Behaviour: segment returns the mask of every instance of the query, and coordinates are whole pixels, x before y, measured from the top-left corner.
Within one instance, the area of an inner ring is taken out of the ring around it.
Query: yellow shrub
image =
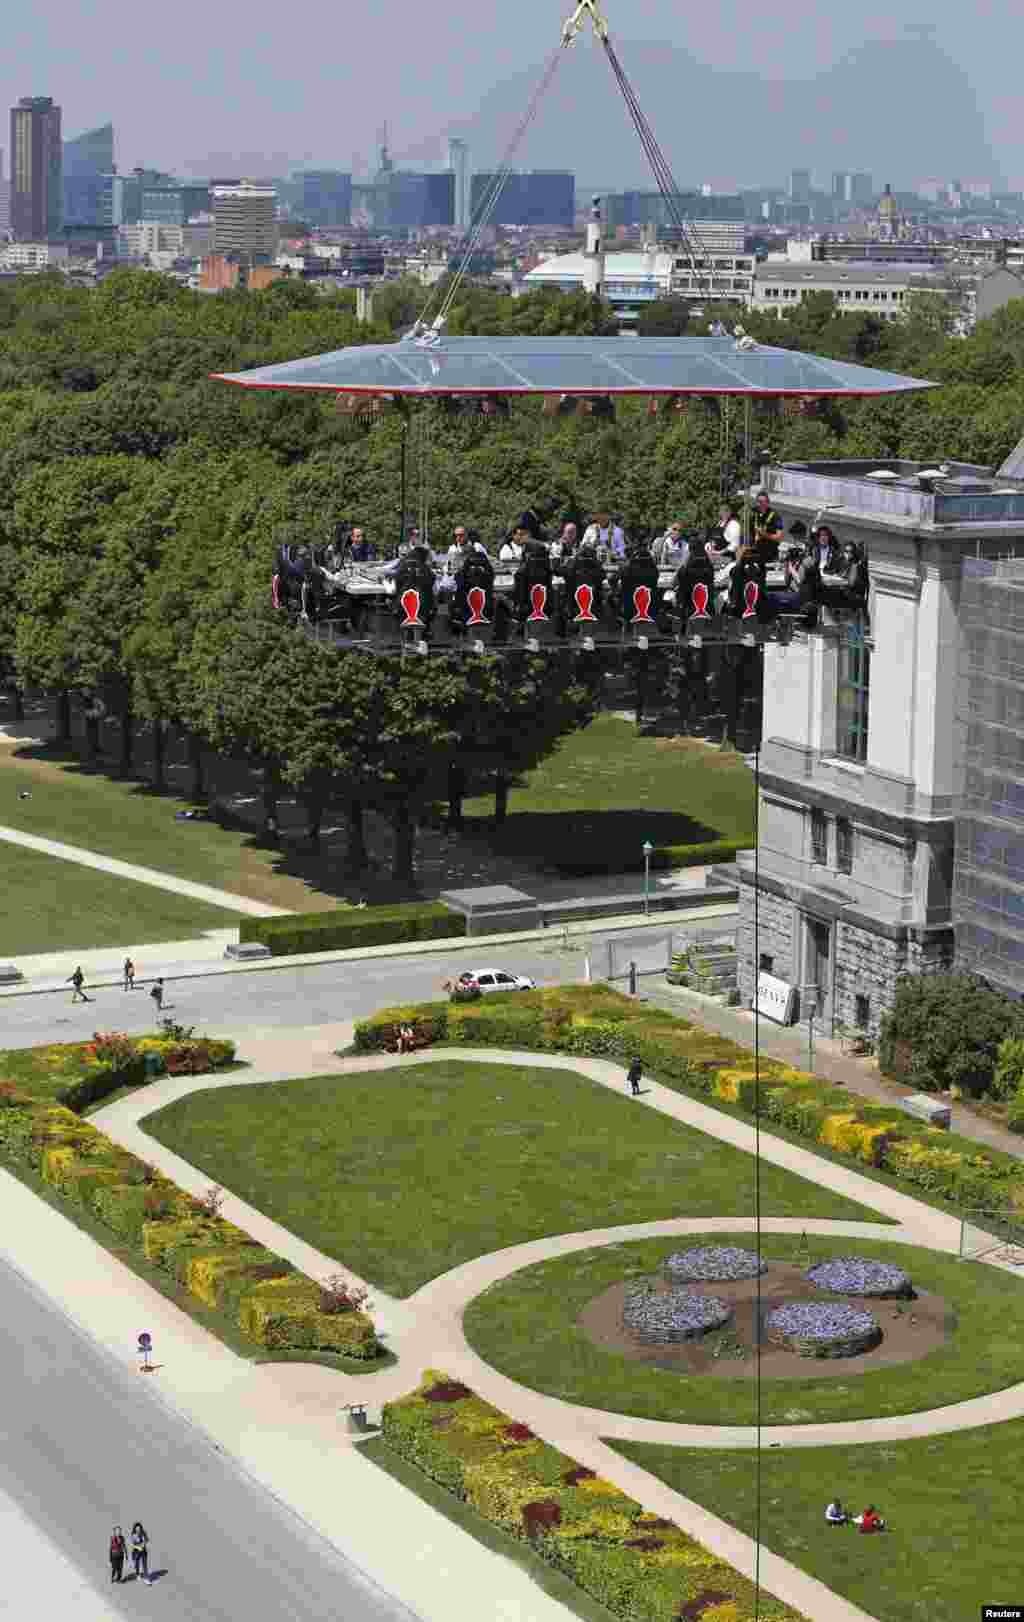
[[[307,1307],[310,1315],[317,1310],[319,1303],[319,1286],[296,1273],[268,1281],[257,1286],[252,1293],[243,1297],[239,1304],[239,1325],[243,1332],[261,1345],[265,1343],[267,1320],[275,1314],[294,1308]]]
[[[881,1161],[881,1152],[889,1136],[900,1129],[900,1123],[896,1121],[877,1123],[864,1123],[859,1126],[859,1143],[858,1152],[861,1160],[870,1165],[879,1165]]]
[[[853,1112],[829,1114],[822,1123],[819,1134],[819,1142],[839,1152],[851,1154],[857,1152],[858,1144],[857,1124]]]
[[[615,1485],[597,1476],[582,1479],[578,1484],[578,1489],[590,1493],[611,1497],[627,1497],[625,1493]]]
[[[219,1304],[219,1284],[224,1275],[236,1272],[245,1267],[249,1258],[245,1249],[241,1247],[233,1247],[223,1252],[193,1257],[186,1266],[185,1281],[188,1291],[209,1306],[216,1308]],[[249,1247],[252,1254],[257,1254],[257,1247]]]
[[[725,1101],[738,1102],[739,1086],[742,1081],[754,1082],[757,1078],[754,1072],[750,1070],[734,1069],[724,1069],[717,1072],[714,1085],[714,1094]]]
[[[741,1610],[738,1602],[734,1600],[728,1600],[705,1609],[701,1613],[701,1622],[746,1622],[745,1614]]]
[[[525,1505],[545,1496],[543,1487],[533,1477],[514,1469],[512,1458],[467,1465],[465,1471],[466,1501],[486,1519],[514,1531],[522,1529],[522,1510]]]
[[[63,1182],[65,1173],[69,1170],[76,1158],[74,1148],[58,1146],[44,1150],[41,1158],[40,1170],[43,1180],[55,1186],[59,1186]]]
[[[599,1507],[585,1517],[558,1527],[556,1536],[561,1540],[573,1540],[597,1538],[616,1541],[624,1541],[635,1535],[635,1521],[630,1514],[603,1507]]]
[[[163,1263],[167,1251],[187,1235],[193,1225],[190,1220],[180,1218],[146,1222],[143,1227],[143,1250],[147,1259],[159,1265]]]

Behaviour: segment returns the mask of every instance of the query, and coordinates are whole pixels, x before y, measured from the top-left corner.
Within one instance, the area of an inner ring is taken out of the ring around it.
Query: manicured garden
[[[0,924],[0,952],[6,960],[46,952],[193,939],[209,930],[231,928],[239,915],[190,898],[0,841],[0,886],[5,900]],[[54,836],[48,825],[42,836]],[[123,851],[111,852],[126,860]]]
[[[143,1129],[222,1185],[381,1289],[402,1297],[456,1265],[495,1250],[540,1236],[680,1215],[746,1215],[751,1211],[753,1162],[748,1154],[642,1108],[576,1072],[448,1060],[384,1071],[192,1093],[142,1120]],[[762,1205],[766,1213],[876,1221],[874,1212],[767,1164],[761,1170]]]
[[[1019,1603],[1024,1587],[1024,1566],[1019,1523],[1020,1483],[1024,1469],[1024,1420],[907,1442],[824,1448],[764,1449],[761,1455],[761,1541],[771,1552],[788,1559],[881,1622],[960,1622],[980,1616],[983,1604]],[[753,1452],[674,1448],[633,1442],[614,1442],[615,1450],[752,1537],[755,1533],[756,1468]],[[881,1536],[863,1537],[853,1527],[826,1528],[825,1505],[837,1494],[853,1514],[874,1503],[889,1525]]]
[[[384,1406],[382,1442],[483,1518],[521,1541],[615,1615],[637,1622],[746,1622],[755,1615],[753,1584],[672,1522],[649,1513],[616,1486],[543,1441],[528,1428],[438,1371],[426,1371],[418,1391]],[[799,1613],[764,1594],[757,1612],[762,1622],[796,1622]]]
[[[639,1280],[656,1273],[679,1240],[651,1239],[573,1253],[523,1269],[489,1288],[467,1307],[463,1318],[467,1339],[482,1358],[512,1379],[565,1401],[649,1419],[740,1426],[753,1422],[754,1391],[751,1381],[728,1377],[693,1376],[630,1360],[595,1343],[578,1320],[588,1304],[621,1279]],[[851,1253],[897,1264],[908,1271],[916,1287],[951,1301],[958,1321],[945,1342],[916,1361],[886,1365],[840,1379],[817,1374],[813,1362],[801,1366],[797,1377],[762,1381],[764,1424],[834,1422],[914,1412],[964,1400],[1009,1386],[1020,1380],[1020,1348],[1024,1335],[1024,1283],[999,1271],[929,1250],[873,1240],[811,1237],[806,1241],[813,1262]],[[795,1236],[762,1235],[762,1256],[790,1261],[801,1245]],[[687,1236],[686,1245],[733,1243],[753,1247],[750,1232],[728,1238]],[[913,1303],[866,1303],[886,1322],[894,1312],[913,1314]]]
[[[752,776],[741,755],[712,749],[697,740],[684,738],[660,739],[640,736],[632,723],[611,715],[598,716],[586,730],[570,735],[553,754],[511,790],[507,820],[492,837],[498,849],[571,872],[587,873],[643,869],[642,845],[648,840],[655,846],[654,867],[680,866],[730,859],[735,850],[753,844],[754,793]],[[467,832],[485,831],[493,814],[493,798],[478,798],[464,801]]]

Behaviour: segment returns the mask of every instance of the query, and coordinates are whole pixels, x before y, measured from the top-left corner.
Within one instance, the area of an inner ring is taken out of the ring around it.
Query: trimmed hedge
[[[248,1336],[267,1349],[333,1350],[358,1359],[374,1359],[380,1351],[372,1319],[360,1310],[328,1314],[320,1312],[321,1287],[188,1194],[63,1105],[36,1102],[31,1095],[0,1082],[0,1156],[37,1173],[64,1197],[75,1201],[175,1279],[206,1306],[229,1311]]]
[[[383,1407],[382,1430],[387,1445],[487,1520],[532,1545],[537,1553],[615,1614],[634,1622],[677,1622],[681,1618],[722,1618],[722,1622],[750,1622],[754,1611],[754,1584],[671,1522],[651,1514],[616,1487],[545,1442],[457,1382],[428,1369],[417,1391]],[[799,1613],[763,1594],[759,1614],[763,1622],[798,1622]]]
[[[625,853],[620,839],[609,845],[590,836],[582,845],[568,846],[543,855],[546,865],[566,874],[581,876],[597,873],[643,871],[644,863],[643,856]],[[751,840],[738,841],[714,839],[703,842],[668,845],[655,848],[650,857],[651,870],[662,870],[735,861],[738,852],[749,847]]]
[[[728,1039],[671,1014],[639,1003],[603,984],[544,989],[461,1006],[435,1002],[381,1010],[355,1027],[355,1048],[362,1053],[393,1048],[399,1023],[407,1022],[429,1043],[490,1046],[605,1058],[625,1065],[639,1056],[646,1072],[666,1086],[700,1097],[716,1097],[754,1115],[758,1090],[751,1053]],[[1024,1169],[1015,1157],[998,1151],[978,1153],[975,1145],[865,1099],[777,1060],[761,1059],[760,1114],[815,1143],[942,1197],[968,1211],[1024,1212]],[[1019,1130],[1024,1131],[1024,1105],[1021,1101]]]
[[[268,918],[243,917],[239,924],[239,943],[256,942],[268,946],[273,955],[293,955],[341,949],[356,949],[380,945],[457,937],[466,934],[466,918],[451,911],[441,901],[343,909],[336,911]]]

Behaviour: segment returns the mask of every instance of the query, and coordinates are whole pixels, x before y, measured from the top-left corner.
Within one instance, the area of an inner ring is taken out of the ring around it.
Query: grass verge
[[[5,901],[0,923],[0,954],[15,958],[29,954],[69,950],[192,939],[208,930],[230,928],[238,923],[238,914],[147,885],[4,842],[0,842],[0,883]],[[119,850],[119,859],[129,859]],[[44,837],[52,836],[48,826]]]
[[[959,1622],[979,1616],[983,1605],[1019,1603],[1024,1587],[1024,1559],[1019,1530],[1019,1485],[1024,1469],[1024,1420],[907,1442],[836,1448],[775,1450],[762,1452],[760,1539],[767,1548],[795,1564],[880,1622]],[[611,1448],[752,1537],[756,1527],[757,1458],[753,1452],[673,1448],[632,1442],[609,1442]],[[824,1519],[825,1504],[837,1493],[855,1513],[874,1502],[890,1525],[881,1537],[862,1537],[852,1528],[827,1529]]]
[[[142,1119],[141,1128],[218,1183],[381,1289],[402,1297],[460,1263],[516,1243],[563,1232],[678,1216],[747,1215],[752,1208],[753,1157],[630,1101],[571,1069],[555,1070],[448,1060],[400,1069],[195,1092]],[[767,1164],[761,1171],[762,1206],[766,1214],[875,1220],[867,1208]]]
[[[548,1596],[560,1602],[583,1622],[614,1622],[613,1614],[530,1549],[529,1545],[482,1518],[470,1506],[447,1491],[393,1451],[380,1436],[359,1444],[360,1453],[421,1500],[471,1536],[478,1544],[507,1559],[521,1570]]]
[[[567,1401],[652,1420],[744,1426],[754,1422],[755,1387],[752,1379],[679,1374],[634,1361],[597,1345],[578,1326],[579,1314],[588,1303],[622,1278],[655,1273],[669,1251],[702,1243],[753,1246],[749,1233],[635,1241],[559,1257],[520,1271],[489,1288],[466,1307],[462,1326],[473,1349],[498,1371],[534,1389]],[[849,1376],[814,1378],[812,1362],[805,1377],[762,1381],[762,1417],[765,1424],[851,1421],[920,1411],[959,1402],[1015,1384],[1020,1378],[1020,1346],[1024,1336],[1024,1288],[1021,1281],[998,1270],[917,1247],[868,1240],[811,1236],[807,1242],[813,1261],[850,1253],[892,1261],[905,1268],[918,1288],[947,1298],[958,1316],[949,1340],[920,1359]],[[798,1246],[794,1235],[765,1235],[761,1252],[770,1258],[792,1261]],[[897,1302],[864,1303],[884,1325]]]
[[[349,1374],[371,1374],[394,1365],[397,1359],[388,1351],[374,1361],[347,1358],[330,1352],[266,1351],[244,1336],[232,1317],[226,1313],[207,1307],[162,1269],[150,1263],[86,1210],[64,1199],[40,1177],[27,1168],[6,1160],[0,1164],[0,1170],[14,1178],[68,1221],[91,1238],[135,1275],[245,1360],[254,1363],[297,1362],[315,1363]]]

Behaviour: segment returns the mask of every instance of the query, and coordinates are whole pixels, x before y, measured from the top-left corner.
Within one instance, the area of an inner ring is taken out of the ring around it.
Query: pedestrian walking
[[[124,984],[124,991],[130,991],[134,989],[135,975],[135,966],[131,958],[126,957],[123,968]]]
[[[136,1576],[148,1585],[152,1582],[148,1572],[148,1535],[140,1521],[133,1524],[131,1535],[131,1552]]]
[[[86,980],[80,964],[69,978],[66,983],[72,983],[73,989],[72,1006],[79,1000],[87,1003],[93,1001],[84,992],[83,987]]]
[[[630,1086],[632,1096],[640,1096],[640,1082],[643,1072],[642,1062],[639,1056],[634,1056],[630,1063],[627,1076]]]
[[[126,1553],[126,1543],[120,1526],[115,1526],[110,1539],[109,1554],[111,1573],[111,1581],[118,1583],[123,1582],[123,1570]]]
[[[150,991],[150,995],[158,1013],[162,1010],[164,994],[164,981],[162,977],[156,980]]]

